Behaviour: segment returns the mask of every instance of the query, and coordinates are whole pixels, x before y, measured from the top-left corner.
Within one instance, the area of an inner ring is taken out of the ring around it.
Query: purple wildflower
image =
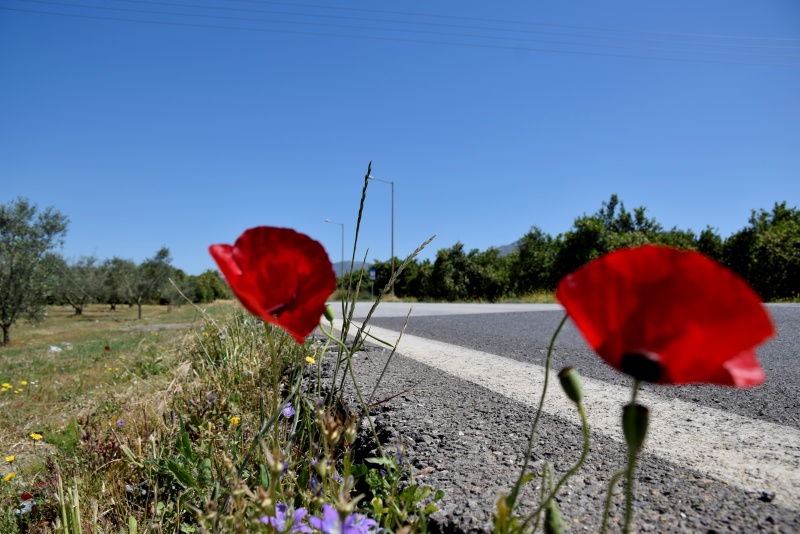
[[[313,494],[317,497],[321,496],[323,488],[319,483],[316,477],[311,477],[309,481],[309,488]]]
[[[321,518],[313,516],[308,519],[311,526],[321,531],[325,534],[342,534],[342,526],[338,511],[328,504],[323,504],[323,517]]]
[[[344,530],[345,534],[370,534],[379,532],[384,529],[374,529],[379,525],[375,520],[368,518],[362,514],[354,513],[347,517],[345,521]]]
[[[120,419],[119,419],[116,424],[117,427],[120,428],[124,425],[124,420]]]
[[[293,407],[292,406],[291,402],[288,402],[281,412],[283,416],[287,418],[291,417],[296,413]]]
[[[305,508],[299,508],[293,512],[290,524],[287,524],[288,514],[288,506],[283,503],[276,504],[275,517],[265,516],[260,517],[261,522],[270,525],[279,532],[287,532],[287,527],[290,527],[288,532],[301,532],[306,534],[310,534],[312,531],[310,527],[302,522],[308,512]]]
[[[323,507],[323,518],[313,516],[308,519],[311,526],[323,532],[323,534],[373,534],[381,531],[383,529],[374,529],[378,525],[376,521],[368,518],[362,514],[354,513],[345,518],[343,525],[338,511],[333,507],[326,503]]]

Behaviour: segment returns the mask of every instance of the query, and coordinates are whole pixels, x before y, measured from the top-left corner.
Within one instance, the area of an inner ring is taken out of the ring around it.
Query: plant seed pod
[[[582,401],[582,387],[579,373],[573,367],[566,367],[560,371],[558,375],[562,388],[568,397],[576,404],[580,404]]]
[[[637,404],[636,405],[628,404],[623,407],[623,427],[625,438],[629,448],[634,452],[638,452],[642,446],[647,432],[649,421],[649,410],[644,406]]]

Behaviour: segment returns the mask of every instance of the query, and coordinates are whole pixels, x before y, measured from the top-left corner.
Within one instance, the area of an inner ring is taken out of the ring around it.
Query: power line
[[[359,17],[271,10],[209,6],[193,4],[147,0],[115,0],[121,2],[138,4],[159,5],[207,10],[270,14],[343,20],[351,20],[399,24],[466,29],[473,29],[485,31],[495,31],[528,35],[549,35],[563,37],[576,37],[580,38],[670,44],[724,47],[759,48],[774,49],[789,49],[800,50],[800,46],[766,45],[747,43],[723,43],[653,39],[599,35],[590,35],[579,33],[570,33],[508,28],[432,22],[365,17]],[[258,3],[285,5],[279,2],[260,2]],[[362,11],[385,13],[379,10],[355,10]],[[354,8],[327,8],[331,9],[343,9],[354,10]]]
[[[316,22],[289,21],[283,20],[243,17],[224,15],[211,15],[199,13],[187,13],[168,11],[146,10],[56,1],[52,0],[19,0],[29,3],[53,5],[57,6],[151,15],[160,15],[244,22],[264,22],[268,23],[354,30],[379,31],[385,31],[417,35],[431,35],[449,37],[530,43],[627,50],[639,52],[648,52],[732,56],[759,57],[795,58],[795,56],[783,54],[771,54],[740,52],[681,49],[652,48],[592,43],[584,43],[546,39],[535,39],[516,37],[471,34],[401,28],[376,27]],[[158,2],[144,2],[149,4],[168,5],[181,5],[176,3]]]
[[[430,40],[334,33],[330,33],[290,30],[282,30],[271,28],[258,28],[209,24],[175,22],[159,20],[151,20],[57,12],[6,7],[0,7],[0,10],[95,20],[101,20],[170,26],[187,27],[241,31],[344,38],[391,42],[401,42],[460,47],[524,51],[555,54],[636,59],[714,64],[791,67],[800,67],[800,63],[787,63],[744,61],[725,61],[705,59],[609,53],[500,45]],[[43,3],[58,4],[55,2],[39,2]],[[146,10],[137,12],[147,14]],[[178,14],[185,16],[196,16],[194,15]]]
[[[782,41],[800,41],[800,38],[784,38],[753,36],[744,36],[713,34],[670,32],[649,30],[625,29],[590,26],[582,26],[503,19],[498,19],[413,12],[394,11],[359,8],[338,7],[313,4],[291,3],[266,0],[234,0],[239,2],[277,5],[293,6],[345,11],[370,12],[375,13],[425,17],[460,20],[514,24],[533,26],[555,27],[624,33],[633,33],[657,35],[670,35],[674,36],[753,40]]]

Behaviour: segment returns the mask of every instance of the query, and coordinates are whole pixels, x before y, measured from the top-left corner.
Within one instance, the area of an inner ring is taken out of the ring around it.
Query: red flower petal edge
[[[209,250],[236,297],[249,312],[268,322],[283,327],[299,344],[317,327],[325,308],[325,302],[335,288],[336,280],[332,265],[322,245],[308,236],[287,228],[257,227],[246,230],[232,246],[226,244],[210,245]]]
[[[755,355],[755,347],[774,335],[773,324],[758,296],[738,275],[700,253],[649,245],[643,247],[618,250],[591,262],[563,278],[558,285],[556,296],[592,348],[612,367],[642,379],[663,384],[705,383],[749,387],[763,383],[765,375]]]

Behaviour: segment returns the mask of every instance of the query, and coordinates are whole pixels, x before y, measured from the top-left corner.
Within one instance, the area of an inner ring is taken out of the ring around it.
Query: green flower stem
[[[256,447],[266,434],[268,430],[272,427],[286,406],[295,396],[299,392],[302,381],[302,372],[300,372],[293,386],[284,402],[262,426],[259,432],[253,439],[250,447],[245,457],[242,461],[237,469],[238,476],[240,476],[255,450]]]
[[[607,527],[607,523],[612,499],[613,495],[613,490],[614,486],[618,483],[620,479],[625,473],[624,471],[617,471],[612,477],[610,482],[607,496],[605,502],[602,525],[601,524],[600,534],[605,534]]]
[[[541,512],[547,505],[557,494],[560,489],[570,477],[574,475],[581,467],[587,458],[590,447],[590,433],[586,413],[582,404],[578,404],[577,407],[581,418],[583,437],[583,448],[579,460],[558,482],[555,487],[545,499],[541,502],[539,506],[525,521],[522,526],[523,531],[531,519],[535,517],[538,525],[538,517]]]
[[[378,437],[372,420],[368,412],[368,407],[360,391],[350,360],[351,356],[348,354],[348,367],[355,390],[362,407],[363,413],[367,420],[374,438],[381,457],[385,457],[385,455]]]
[[[545,502],[545,496],[547,493],[548,477],[551,473],[552,468],[550,462],[545,462],[542,470],[541,489],[539,498],[539,502]],[[533,532],[537,532],[539,527],[540,515],[536,515],[535,522],[533,528]],[[552,487],[552,482],[550,484]]]
[[[626,471],[625,498],[625,516],[623,532],[626,534],[630,532],[631,520],[632,521],[634,472],[639,450],[629,446],[628,462]],[[637,379],[633,383],[631,406],[635,407],[639,388],[641,381]],[[627,417],[634,418],[636,414],[636,409],[630,409]]]
[[[280,374],[278,361],[278,352],[273,334],[273,328],[266,321],[263,323],[270,353],[270,361],[272,369],[271,371],[272,387],[273,394],[275,395],[274,399],[277,398],[277,395],[280,390],[279,385],[279,378]]]
[[[533,423],[523,464],[519,477],[506,500],[507,505],[512,511],[524,480],[524,476],[529,464],[530,456],[532,452],[536,429],[541,415],[549,381],[549,374],[553,348],[556,339],[569,316],[565,314],[554,333],[551,340],[548,350],[545,367],[545,374],[543,388],[535,418]]]
[[[351,363],[351,355],[346,346],[342,341],[332,336],[333,326],[331,324],[331,333],[327,332],[321,324],[320,329],[328,339],[340,345],[347,354],[347,360],[346,372],[348,369],[354,385],[355,390],[362,408],[364,416],[366,416],[367,420],[381,456],[382,457],[386,457],[383,450],[372,420],[369,415],[367,406],[360,391]]]

